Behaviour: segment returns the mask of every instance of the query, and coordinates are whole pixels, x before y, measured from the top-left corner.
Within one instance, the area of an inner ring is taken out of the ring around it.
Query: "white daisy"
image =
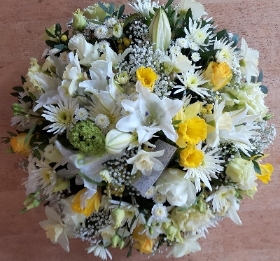
[[[99,26],[95,28],[94,33],[95,36],[99,39],[103,39],[108,37],[108,30],[107,26],[103,25],[99,25]]]
[[[219,155],[216,155],[219,148],[215,148],[206,152],[207,146],[205,146],[202,150],[204,153],[204,159],[202,163],[199,167],[195,168],[184,168],[187,169],[185,176],[186,179],[193,179],[195,183],[196,190],[199,191],[201,190],[201,180],[211,191],[212,189],[211,185],[209,181],[213,178],[217,179],[216,173],[222,172],[224,168],[221,165],[219,165],[225,161],[219,159]]]
[[[106,115],[102,114],[98,114],[95,119],[95,124],[102,129],[104,129],[108,127],[110,123],[110,121],[108,117]]]
[[[153,198],[153,201],[158,204],[162,204],[166,202],[167,198],[166,196],[161,194],[162,193],[156,193]]]
[[[194,62],[198,62],[201,58],[199,53],[197,52],[193,52],[191,56],[192,61]]]
[[[112,261],[112,257],[108,249],[102,245],[97,243],[96,245],[93,245],[88,248],[87,249],[87,253],[92,253],[93,251],[94,255],[94,256],[99,257],[104,260],[108,260],[107,259],[108,256]]]
[[[214,49],[219,49],[219,50],[216,54],[216,60],[218,63],[225,62],[232,68],[235,68],[239,66],[239,65],[236,54],[237,54],[235,51],[235,47],[232,47],[233,42],[228,43],[227,39],[219,40],[216,39],[214,45]]]
[[[57,105],[58,106],[50,105],[44,105],[45,110],[44,110],[42,115],[44,118],[52,123],[44,128],[43,130],[48,129],[47,133],[48,132],[52,132],[55,134],[60,134],[67,130],[67,131],[73,127],[77,120],[75,119],[74,114],[75,116],[75,111],[78,107],[77,101],[74,99],[65,99],[62,101],[60,100]]]
[[[203,78],[203,72],[199,70],[195,71],[194,69],[191,69],[187,72],[183,72],[182,75],[177,75],[177,77],[183,85],[177,85],[173,87],[179,89],[174,92],[175,94],[186,90],[187,89],[189,89],[194,92],[203,97],[205,96],[209,96],[208,92],[209,90],[200,86],[207,82],[209,82]]]

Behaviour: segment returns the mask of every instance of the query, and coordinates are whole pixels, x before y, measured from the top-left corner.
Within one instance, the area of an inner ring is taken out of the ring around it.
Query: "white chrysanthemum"
[[[151,12],[153,15],[154,13],[154,8],[155,8],[159,7],[158,3],[154,2],[153,2],[150,0],[136,0],[138,1],[128,5],[132,6],[131,7],[139,13],[140,13],[145,17],[149,17]]]
[[[159,193],[156,193],[153,198],[153,201],[158,204],[162,204],[166,202],[167,198],[166,196]]]
[[[95,38],[102,39],[107,38],[108,36],[108,30],[107,26],[103,25],[99,25],[99,26],[95,28],[94,33],[94,35],[97,37]]]
[[[194,92],[203,97],[205,96],[209,96],[208,91],[208,89],[206,88],[201,87],[201,85],[202,85],[208,81],[203,78],[203,72],[198,70],[199,71],[194,71],[196,70],[192,69],[187,72],[182,73],[182,75],[177,75],[178,78],[183,85],[178,85],[173,88],[175,88],[179,89],[174,92],[175,94],[186,90],[187,89],[189,89]]]
[[[209,45],[209,42],[206,44],[205,42],[207,38],[211,43],[212,41],[211,39],[215,36],[210,29],[213,27],[209,24],[207,24],[203,26],[201,21],[197,22],[198,21],[193,21],[190,17],[189,19],[189,23],[188,28],[184,28],[184,29],[186,36],[185,36],[189,41],[189,46],[192,50],[197,51],[202,47]]]
[[[77,108],[75,111],[75,118],[78,120],[83,121],[81,120],[86,120],[88,117],[88,113],[86,109],[84,108]]]
[[[74,116],[75,112],[75,111],[78,107],[77,101],[75,99],[71,99],[71,100],[66,99],[62,101],[59,101],[57,106],[53,105],[45,105],[43,106],[45,109],[43,114],[42,115],[44,118],[52,123],[44,128],[44,130],[48,128],[48,132],[52,132],[55,134],[60,134],[67,130],[71,129],[77,121]]]
[[[199,53],[197,52],[193,52],[191,56],[192,61],[194,62],[198,62],[201,58]]]
[[[148,199],[155,197],[154,196],[156,191],[154,186],[151,186],[145,193],[144,197]]]
[[[218,152],[218,148],[214,148],[214,149],[207,152],[205,152],[207,147],[205,146],[202,150],[204,153],[204,159],[202,163],[199,167],[195,168],[184,168],[188,170],[187,171],[185,177],[185,178],[190,179],[190,178],[194,180],[196,189],[198,191],[202,190],[201,189],[201,180],[211,191],[212,189],[211,185],[209,181],[213,178],[217,179],[216,173],[222,172],[224,168],[220,165],[225,161],[219,159],[219,155],[214,155]]]
[[[112,261],[112,257],[108,249],[102,245],[98,244],[94,245],[93,245],[88,248],[87,249],[87,253],[92,253],[93,251],[94,255],[94,256],[99,257],[104,260],[108,260],[107,259],[108,256]]]
[[[188,48],[189,47],[189,43],[187,39],[185,38],[178,38],[176,41],[176,45],[180,47],[181,48]]]
[[[225,62],[232,68],[235,68],[239,66],[238,59],[237,61],[237,56],[235,51],[235,47],[232,47],[233,42],[228,43],[227,40],[217,40],[216,38],[214,45],[214,49],[219,49],[217,53],[216,54],[216,60],[218,63]]]
[[[241,225],[241,221],[237,213],[237,211],[239,208],[239,201],[236,197],[236,192],[234,188],[230,186],[220,186],[218,190],[211,194],[206,200],[206,202],[211,202],[213,210],[220,216],[227,216],[232,219],[235,223]]]
[[[157,221],[162,221],[166,219],[168,215],[167,208],[162,204],[155,204],[152,209],[151,212],[153,219]]]
[[[36,181],[37,187],[41,187],[43,190],[43,194],[46,195],[51,195],[55,186],[57,179],[57,175],[55,170],[49,165],[49,161],[45,160],[46,161],[41,161],[36,163],[36,169],[33,169],[31,174],[30,172],[30,176],[34,176],[34,181]]]
[[[102,129],[104,129],[108,127],[110,123],[110,121],[108,117],[106,115],[102,114],[98,114],[95,119],[95,124]]]
[[[200,3],[195,0],[181,0],[178,6],[178,11],[180,12],[182,11],[186,13],[190,8],[192,12],[192,16],[194,20],[201,18],[201,16],[208,14],[205,11],[203,4]]]
[[[111,17],[105,20],[105,25],[109,27],[113,27],[118,21],[115,17]]]

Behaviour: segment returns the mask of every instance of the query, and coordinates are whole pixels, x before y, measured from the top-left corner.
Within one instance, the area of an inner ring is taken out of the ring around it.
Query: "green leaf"
[[[132,254],[132,245],[130,245],[129,248],[127,255],[127,258],[131,256]]]
[[[256,81],[261,82],[263,81],[263,73],[261,69],[259,73],[258,80]]]
[[[124,5],[120,6],[120,7],[118,11],[117,18],[120,19],[121,18],[123,14],[125,9],[125,5]]]
[[[267,94],[268,92],[268,88],[266,86],[262,85],[259,86],[261,90],[264,94]]]
[[[81,172],[77,173],[84,179],[86,180],[86,181],[99,186],[105,186],[107,185],[103,183],[99,183],[91,179]]]
[[[18,135],[12,132],[8,131],[6,132],[12,137],[16,136]]]
[[[23,76],[21,76],[22,85],[23,84],[27,81],[26,80],[24,76]]]
[[[219,31],[216,36],[217,40],[219,40],[223,38],[228,38],[228,35],[227,30],[224,29],[224,30]]]
[[[16,86],[12,88],[14,91],[19,92],[24,92],[24,88],[21,86]]]
[[[55,34],[59,36],[60,34],[61,36],[61,31],[62,29],[60,24],[59,23],[55,25]]]
[[[49,47],[54,48],[55,45],[57,45],[57,42],[49,40],[46,40],[45,42]]]
[[[33,153],[34,157],[35,157],[39,160],[41,160],[41,154],[40,153],[37,149],[33,151]]]
[[[139,15],[136,13],[133,14],[127,18],[124,22],[124,23],[123,27],[127,26],[127,25],[136,19]]]
[[[107,13],[109,13],[109,12],[108,8],[103,4],[104,3],[98,2],[98,4],[103,11]]]
[[[112,15],[114,11],[114,4],[112,3],[110,3],[109,10],[109,14]]]
[[[164,9],[167,9],[173,2],[173,0],[167,0],[169,1],[165,4]]]
[[[257,162],[253,160],[252,163],[253,161],[255,171],[256,173],[261,174],[261,170],[259,165],[258,162]]]
[[[53,46],[55,47],[53,48],[56,48],[60,50],[61,51],[68,48],[66,45],[62,44],[57,44]]]
[[[237,45],[239,41],[239,35],[238,34],[234,34],[232,38],[233,43],[234,41],[234,46],[238,46]]]
[[[52,38],[56,38],[56,36],[51,33],[48,29],[45,29],[46,34],[50,37]]]
[[[13,92],[9,94],[13,95],[11,96],[18,97],[19,93],[17,92]]]

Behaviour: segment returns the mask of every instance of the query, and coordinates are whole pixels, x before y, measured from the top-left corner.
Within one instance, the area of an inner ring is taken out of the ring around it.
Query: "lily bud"
[[[73,26],[75,29],[79,31],[83,31],[87,25],[87,22],[84,16],[83,17],[83,12],[79,9],[77,9],[73,14]]]
[[[111,129],[107,134],[105,140],[105,146],[107,151],[112,154],[117,154],[119,153],[130,144],[131,140],[132,142],[133,135],[129,133],[125,133],[115,129]]]
[[[113,220],[115,223],[114,229],[115,228],[119,228],[121,224],[122,220],[123,221],[125,217],[125,210],[120,208],[118,208],[114,209],[111,213],[111,216]]]
[[[169,21],[167,16],[164,10],[160,8],[156,13],[153,18],[150,25],[149,30],[150,35],[154,44],[155,44],[154,48],[157,49],[166,50],[169,46],[171,39],[171,29]]]

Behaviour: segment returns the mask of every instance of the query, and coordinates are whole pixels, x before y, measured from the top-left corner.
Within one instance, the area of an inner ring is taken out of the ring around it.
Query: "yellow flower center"
[[[204,159],[204,154],[201,150],[197,150],[194,145],[188,145],[187,147],[180,152],[180,159],[179,164],[183,167],[195,168],[199,167],[202,163]]]
[[[155,83],[158,78],[158,76],[152,68],[150,67],[144,68],[146,67],[140,66],[142,67],[138,68],[136,72],[137,80],[140,81],[143,86],[148,88],[151,91],[153,91],[153,88]]]
[[[72,121],[72,116],[70,112],[71,111],[63,110],[61,111],[59,111],[57,115],[57,121],[62,124],[65,125],[67,125],[71,123]]]

